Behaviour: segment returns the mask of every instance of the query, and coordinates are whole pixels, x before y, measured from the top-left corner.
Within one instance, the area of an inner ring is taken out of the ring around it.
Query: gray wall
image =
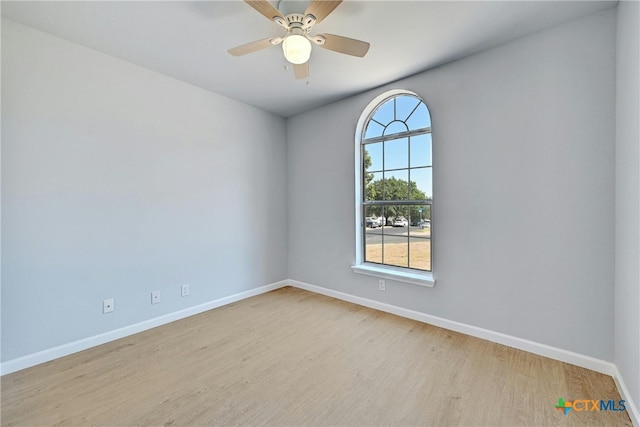
[[[285,119],[3,19],[2,31],[2,361],[9,360],[287,278],[286,144]],[[102,299],[115,297],[115,313],[102,315]],[[191,284],[191,296],[181,299],[179,289],[181,283]],[[161,290],[162,303],[151,306],[150,291]]]
[[[615,76],[615,10],[610,10],[515,41],[366,93],[291,118],[287,120],[289,219],[289,278],[411,309],[606,360],[613,360]],[[438,282],[433,289],[388,281],[385,293],[378,290],[376,279],[355,274],[349,269],[354,261],[354,131],[360,114],[372,98],[391,88],[412,90],[422,96],[431,110],[433,126],[434,186],[434,274]]]
[[[631,396],[636,404],[640,404],[640,126],[640,86],[639,82],[640,70],[640,2],[623,1],[619,3],[617,14],[617,58],[616,123],[616,236],[615,291],[615,362],[622,374]]]

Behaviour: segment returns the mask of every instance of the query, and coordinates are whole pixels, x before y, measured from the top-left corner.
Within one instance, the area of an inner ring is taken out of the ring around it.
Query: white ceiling
[[[308,83],[294,78],[292,69],[286,70],[281,48],[274,47],[241,57],[229,56],[227,49],[252,41],[282,34],[283,30],[243,2],[235,1],[78,1],[60,2],[2,1],[2,16],[200,87],[287,117],[440,65],[462,57],[582,16],[616,5],[614,1],[396,1],[346,1],[322,22],[316,25],[312,33],[332,33],[371,42],[371,47],[367,55],[361,59],[314,47],[310,61],[311,76]],[[304,11],[309,1],[284,0],[279,6],[287,13]]]

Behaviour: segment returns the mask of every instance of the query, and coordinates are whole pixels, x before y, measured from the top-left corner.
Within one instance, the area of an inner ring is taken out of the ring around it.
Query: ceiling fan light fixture
[[[309,60],[311,51],[311,42],[304,36],[296,34],[291,34],[285,38],[282,44],[284,55],[287,61],[293,64],[301,64],[305,63]]]

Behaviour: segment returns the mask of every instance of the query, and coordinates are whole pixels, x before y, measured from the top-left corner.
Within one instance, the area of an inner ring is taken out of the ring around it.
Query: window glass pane
[[[410,138],[410,167],[431,166],[431,134],[422,134]]]
[[[393,121],[386,127],[383,133],[384,136],[392,135],[397,133],[406,132],[408,129],[405,123],[403,122],[397,121]]]
[[[377,173],[366,173],[364,179],[365,177],[365,189],[364,193],[365,201],[379,200],[383,200],[384,194],[384,186],[383,175],[382,171]]]
[[[382,247],[384,216],[383,218],[384,208],[381,206],[367,206],[365,209],[365,222],[364,227],[365,233],[365,261],[367,262],[382,263]]]
[[[408,238],[401,235],[392,235],[386,234],[384,237],[384,255],[383,260],[384,264],[405,267],[409,267],[409,257]]]
[[[370,262],[382,264],[383,263],[382,250],[382,235],[379,233],[373,233],[367,230],[366,234],[365,253],[365,262]]]
[[[431,199],[433,194],[432,187],[432,167],[428,167],[424,168],[410,169],[411,189],[411,199],[417,200],[424,199]]]
[[[409,116],[421,100],[411,96],[401,96],[396,99],[396,120],[406,121]]]
[[[411,130],[423,128],[431,126],[431,122],[429,113],[427,108],[425,104],[421,103],[415,111],[411,115],[407,121],[407,124]]]
[[[379,171],[383,170],[382,154],[382,150],[383,142],[377,143],[364,145],[364,164],[365,170],[370,172]]]
[[[383,130],[384,132],[384,126],[380,125],[380,124],[373,121],[370,121],[367,125],[364,138],[366,139],[371,138],[382,136]]]
[[[431,271],[431,240],[424,238],[409,238],[409,268]]]
[[[408,183],[408,170],[400,170],[388,172],[384,172],[384,200],[406,200],[408,197],[409,188]]]
[[[408,138],[402,138],[391,140],[384,142],[384,166],[385,170],[395,169],[408,168]]]
[[[373,119],[382,124],[386,126],[389,123],[394,120],[394,100],[390,99],[379,107],[374,114]]]
[[[409,219],[410,227],[409,235],[412,237],[430,237],[430,231],[431,205],[411,205],[409,209],[410,213]]]
[[[385,208],[386,224],[393,227],[395,229],[401,229],[399,230],[395,230],[392,232],[387,232],[395,235],[399,235],[408,236],[409,218],[409,205],[393,205],[391,206],[386,206]]]
[[[384,210],[384,206],[372,206],[370,205],[365,207],[365,228],[377,229],[381,228],[384,224],[384,216],[383,218]]]

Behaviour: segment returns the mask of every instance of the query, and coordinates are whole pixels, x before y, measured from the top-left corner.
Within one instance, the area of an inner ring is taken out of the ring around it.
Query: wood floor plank
[[[565,415],[554,408],[558,399],[621,400],[611,377],[508,347],[298,289],[286,287],[2,377],[1,426],[63,425],[145,426],[220,425],[322,426],[399,425],[405,426],[508,425],[583,425],[632,426],[626,412],[596,411],[572,411]]]

